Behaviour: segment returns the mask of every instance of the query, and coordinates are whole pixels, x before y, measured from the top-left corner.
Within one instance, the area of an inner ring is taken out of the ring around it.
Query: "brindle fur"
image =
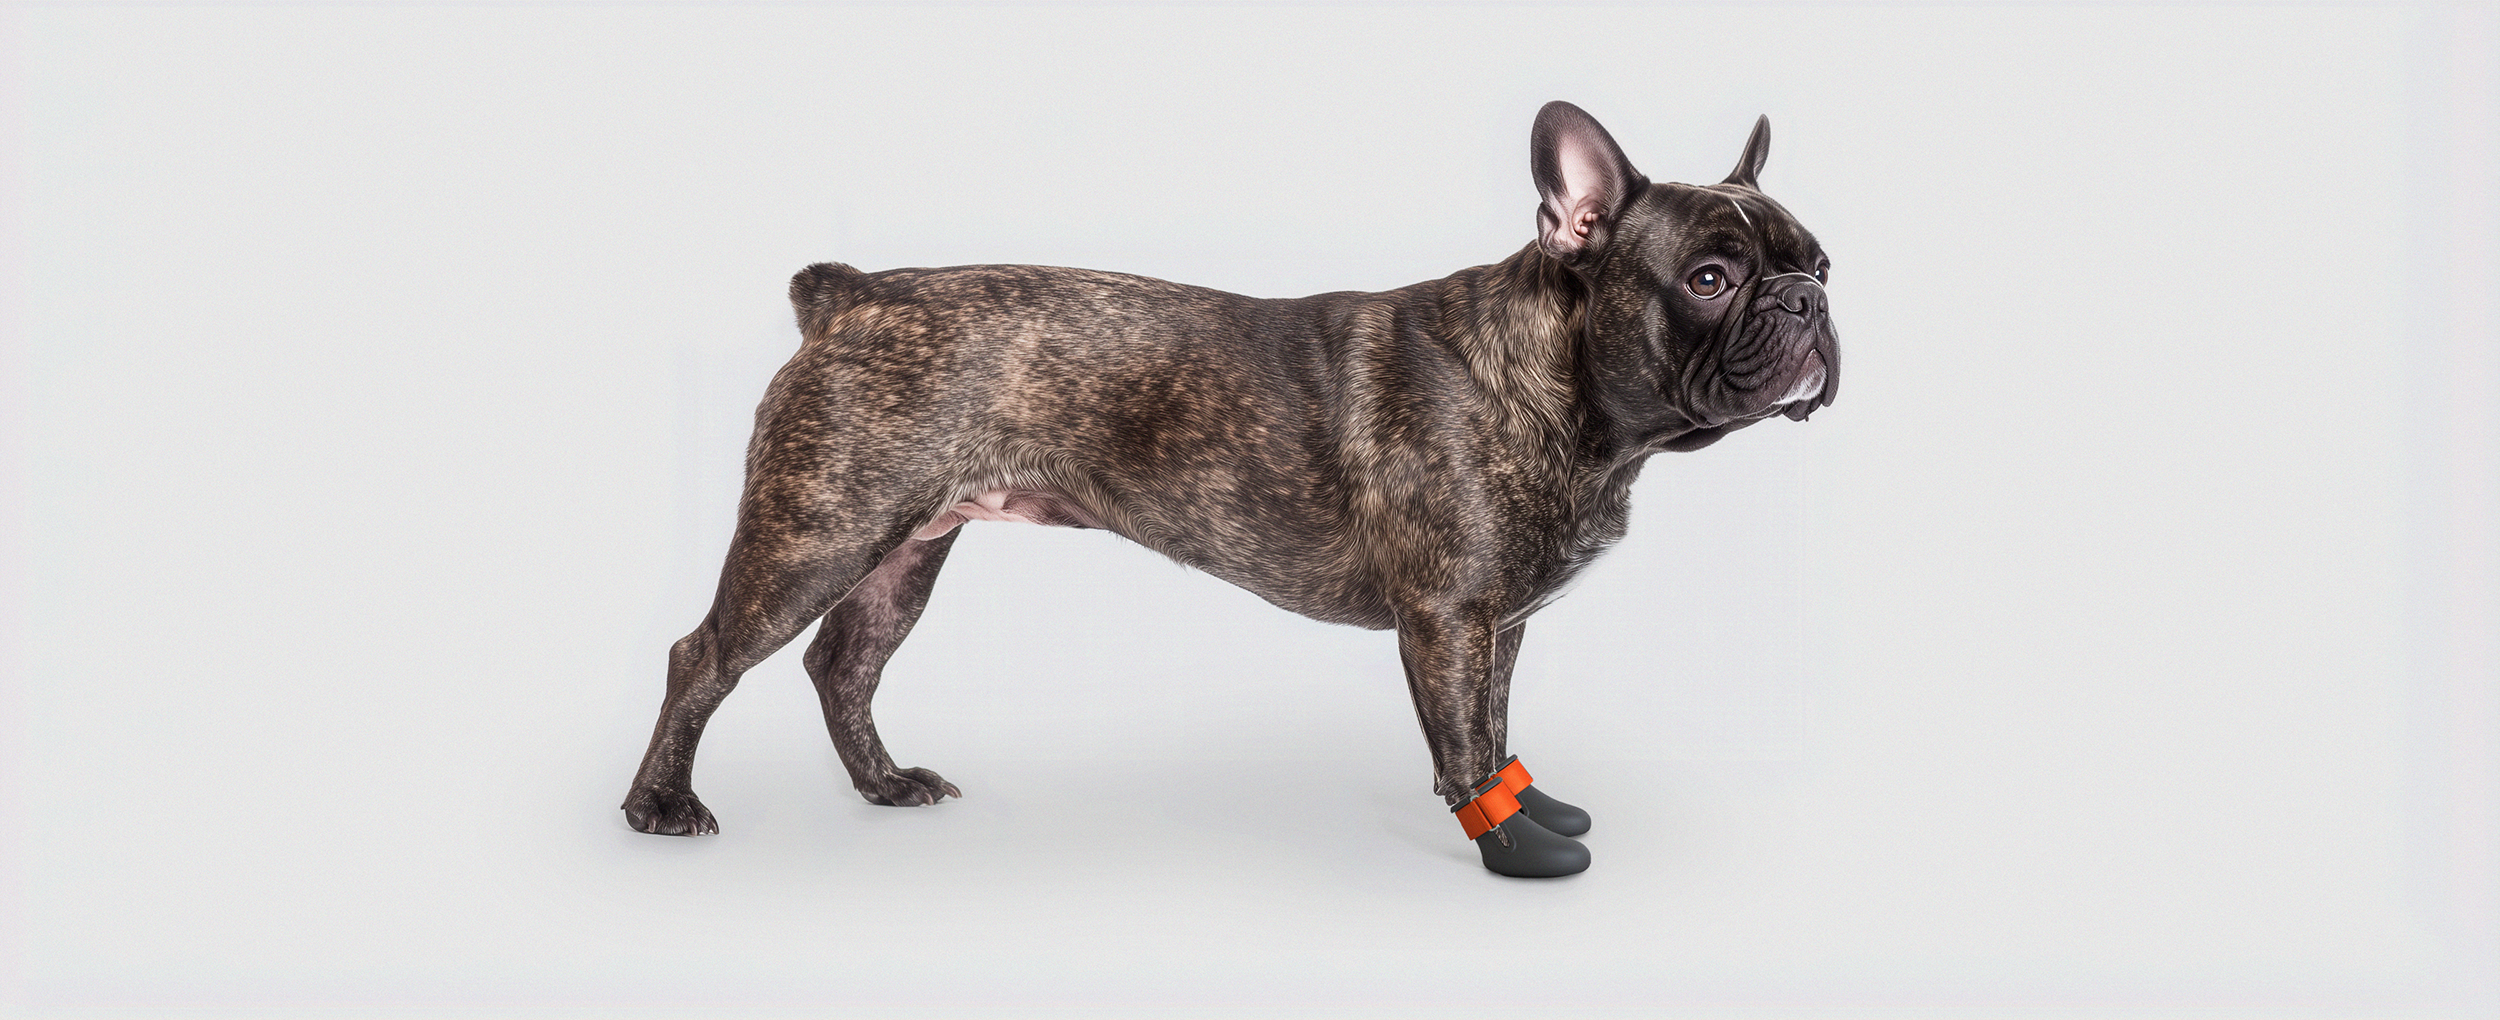
[[[1649,453],[1696,449],[1774,412],[1799,417],[1831,400],[1839,360],[1820,290],[1792,280],[1821,268],[1818,243],[1753,185],[1768,142],[1760,123],[1735,174],[1719,186],[1649,185],[1586,114],[1559,102],[1540,114],[1531,165],[1550,207],[1567,210],[1573,166],[1609,171],[1580,237],[1550,211],[1538,241],[1505,260],[1396,290],[1270,301],[1117,273],[1022,265],[862,272],[831,262],[806,268],[790,284],[804,343],[771,384],[758,411],[736,530],[711,613],[672,650],[664,710],[624,808],[635,829],[682,835],[718,829],[690,787],[691,758],[708,716],[746,670],[822,618],[805,659],[839,755],[859,792],[876,804],[927,804],[961,792],[929,770],[897,768],[878,737],[868,708],[884,662],[915,622],[958,531],[913,539],[967,495],[1005,489],[1008,508],[1040,522],[1107,529],[1314,619],[1397,632],[1410,690],[1434,760],[1434,790],[1452,803],[1505,757],[1507,687],[1526,619],[1625,530],[1628,488]],[[1697,259],[1747,264],[1748,274],[1714,317],[1675,293]],[[1822,389],[1785,405],[1771,400],[1819,364]]]

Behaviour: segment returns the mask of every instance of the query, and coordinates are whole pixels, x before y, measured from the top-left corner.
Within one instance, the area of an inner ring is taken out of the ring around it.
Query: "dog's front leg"
[[[1399,613],[1398,622],[1401,656],[1420,723],[1435,760],[1435,791],[1462,814],[1462,826],[1478,845],[1485,868],[1514,877],[1554,877],[1586,870],[1589,852],[1575,840],[1543,828],[1530,815],[1484,811],[1485,806],[1505,799],[1513,812],[1518,808],[1494,772],[1501,765],[1509,675],[1521,635],[1517,627],[1497,633],[1495,614],[1464,609],[1420,608]]]
[[[1494,637],[1493,659],[1488,684],[1487,713],[1493,757],[1498,762],[1507,756],[1507,708],[1513,672],[1524,633],[1524,621],[1498,631]]]
[[[1497,762],[1513,762],[1507,749],[1507,709],[1512,679],[1526,624],[1520,622],[1498,632],[1495,638],[1495,659],[1489,687],[1489,719]],[[1590,815],[1580,808],[1554,799],[1533,785],[1522,785],[1513,792],[1523,811],[1543,827],[1560,835],[1578,837],[1591,829]],[[1513,777],[1520,785],[1529,783],[1523,767]]]
[[[1459,803],[1495,766],[1499,749],[1499,730],[1493,719],[1493,678],[1497,647],[1493,614],[1463,608],[1423,607],[1400,612],[1397,623],[1400,651],[1410,693],[1434,763],[1434,790],[1450,804]]]

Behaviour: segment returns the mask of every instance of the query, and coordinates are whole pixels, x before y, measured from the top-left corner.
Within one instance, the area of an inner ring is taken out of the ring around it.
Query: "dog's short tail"
[[[803,337],[813,339],[825,334],[832,318],[849,303],[853,290],[866,275],[846,264],[828,262],[810,265],[793,276],[789,286],[789,295]]]

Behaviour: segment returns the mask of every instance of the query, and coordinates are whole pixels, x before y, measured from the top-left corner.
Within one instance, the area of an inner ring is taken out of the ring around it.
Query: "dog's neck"
[[[1561,558],[1543,584],[1539,604],[1559,594],[1570,578],[1623,534],[1628,508],[1628,490],[1643,461],[1659,448],[1650,441],[1657,429],[1656,412],[1635,398],[1628,406],[1652,418],[1634,421],[1615,405],[1628,404],[1624,392],[1641,384],[1608,371],[1589,331],[1590,289],[1584,277],[1532,244],[1502,262],[1466,269],[1439,282],[1443,332],[1465,365],[1505,443],[1518,455],[1514,463],[1546,476],[1560,511]],[[1653,382],[1646,403],[1660,405]]]
[[[1444,330],[1492,410],[1495,423],[1508,445],[1541,463],[1566,464],[1581,459],[1587,412],[1580,397],[1582,349],[1587,317],[1586,287],[1570,270],[1531,244],[1501,263],[1467,268],[1439,282]]]
[[[1606,472],[1633,467],[1652,453],[1709,444],[1722,430],[1701,431],[1661,397],[1661,382],[1641,357],[1610,357],[1590,332],[1589,283],[1579,274],[1531,244],[1502,262],[1463,270],[1442,281],[1442,312],[1448,332],[1478,387],[1489,396],[1503,434],[1516,448],[1547,448],[1567,455],[1545,461]]]

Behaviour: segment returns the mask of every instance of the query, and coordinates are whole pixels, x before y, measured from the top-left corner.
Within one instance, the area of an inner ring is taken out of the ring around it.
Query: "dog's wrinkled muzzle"
[[[1741,314],[1731,314],[1721,325],[1709,356],[1695,358],[1684,372],[1684,406],[1694,423],[1707,427],[1731,421],[1757,421],[1777,414],[1802,422],[1815,410],[1829,405],[1836,390],[1839,356],[1824,289],[1810,274],[1789,273],[1748,282],[1738,296]]]

